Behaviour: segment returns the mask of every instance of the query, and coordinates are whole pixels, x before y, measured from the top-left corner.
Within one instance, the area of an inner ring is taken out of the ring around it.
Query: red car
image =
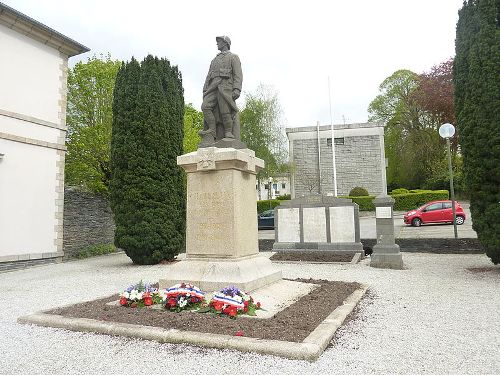
[[[404,216],[404,220],[405,224],[410,224],[417,227],[423,224],[434,223],[452,223],[453,219],[452,204],[450,200],[444,200],[442,201],[435,201],[429,202],[422,206],[414,210],[407,212]],[[456,224],[459,225],[463,224],[466,218],[465,212],[459,203],[455,200],[456,220]]]

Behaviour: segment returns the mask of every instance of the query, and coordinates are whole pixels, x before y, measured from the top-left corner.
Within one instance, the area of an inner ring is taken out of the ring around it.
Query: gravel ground
[[[165,274],[165,266],[133,266],[124,253],[0,274],[2,301],[0,308],[0,374],[150,374],[174,372],[180,374],[260,374],[500,374],[500,267],[484,272],[470,272],[467,268],[493,267],[485,255],[452,255],[412,253],[403,255],[407,270],[399,271],[369,268],[367,259],[355,265],[323,264],[280,264],[285,278],[310,277],[367,283],[371,286],[370,298],[363,299],[359,318],[346,326],[317,362],[312,363],[226,350],[204,349],[182,345],[165,344],[16,324],[17,317],[45,309],[110,295],[139,280],[156,281]]]

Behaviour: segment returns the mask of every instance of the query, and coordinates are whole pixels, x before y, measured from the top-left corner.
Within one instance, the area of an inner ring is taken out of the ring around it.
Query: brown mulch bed
[[[244,336],[265,339],[270,339],[284,341],[301,342],[336,308],[353,292],[361,286],[357,283],[351,283],[336,281],[296,279],[296,281],[313,283],[321,286],[278,313],[272,318],[268,319],[248,318],[240,316],[234,319],[224,316],[218,316],[214,314],[200,313],[185,311],[178,313],[147,308],[130,308],[106,305],[106,303],[119,299],[118,295],[52,310],[47,313],[78,318],[86,318],[104,321],[125,323],[181,330],[229,335],[233,336],[238,331],[242,331]]]
[[[317,262],[351,262],[355,253],[340,254],[327,251],[290,251],[288,252],[279,252],[271,256],[270,259],[274,261],[292,261]]]

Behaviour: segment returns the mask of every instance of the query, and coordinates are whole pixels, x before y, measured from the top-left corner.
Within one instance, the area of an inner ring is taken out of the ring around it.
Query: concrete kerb
[[[362,284],[360,288],[355,291],[344,301],[343,305],[337,308],[307,337],[301,343],[233,336],[168,329],[122,323],[100,321],[92,319],[67,317],[40,312],[18,318],[18,324],[31,324],[48,327],[59,328],[81,332],[90,332],[155,341],[162,343],[186,344],[221,349],[233,349],[245,352],[253,352],[300,360],[315,361],[324,351],[337,330],[362,298],[368,289],[367,285]]]

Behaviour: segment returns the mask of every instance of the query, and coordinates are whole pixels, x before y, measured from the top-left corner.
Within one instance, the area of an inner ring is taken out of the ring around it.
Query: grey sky
[[[244,75],[243,91],[254,91],[260,83],[272,86],[278,93],[283,108],[285,126],[291,127],[330,123],[328,91],[328,76],[331,84],[333,123],[348,122],[364,122],[368,119],[367,107],[377,94],[379,84],[396,70],[405,68],[420,73],[454,55],[455,28],[462,0],[400,0],[260,1],[199,1],[189,0],[177,1],[43,0],[1,0],[6,4],[89,47],[91,52],[69,60],[71,65],[94,54],[110,53],[113,59],[128,60],[133,56],[140,60],[149,53],[166,58],[179,67],[183,75],[186,103],[192,102],[199,110],[202,98],[201,90],[211,60],[217,52],[215,35],[228,35],[232,40],[232,51],[240,56]]]

